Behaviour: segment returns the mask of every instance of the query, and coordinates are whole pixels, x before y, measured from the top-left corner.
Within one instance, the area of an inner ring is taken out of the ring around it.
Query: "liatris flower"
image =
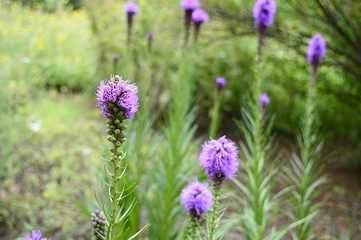
[[[149,31],[146,36],[148,41],[148,52],[151,52],[152,45],[153,39],[153,32]]]
[[[124,10],[127,14],[127,18],[128,32],[128,43],[129,45],[131,41],[131,37],[133,22],[133,18],[135,14],[139,11],[138,5],[134,2],[130,1],[124,5]]]
[[[216,88],[219,90],[223,89],[225,87],[226,83],[226,78],[222,77],[219,77],[219,75],[216,79]]]
[[[107,232],[108,228],[105,216],[104,215],[100,210],[95,210],[93,214],[92,212],[91,218],[91,222],[93,230],[93,235],[95,238],[95,240],[103,240],[106,235],[106,230]]]
[[[209,16],[205,10],[201,9],[198,9],[194,11],[192,15],[192,20],[194,24],[195,28],[195,41],[197,41],[199,35],[200,29],[202,24],[209,21]]]
[[[258,45],[258,52],[260,58],[261,56],[264,43],[264,41],[266,34],[267,28],[272,25],[274,20],[274,16],[276,12],[276,4],[274,0],[257,0],[253,8],[253,15],[255,19],[255,24],[258,31],[259,36],[258,37],[259,44]]]
[[[180,5],[184,11],[184,17],[185,35],[185,45],[186,45],[188,41],[191,24],[192,16],[193,11],[199,7],[200,7],[201,4],[200,4],[199,0],[182,0]]]
[[[182,0],[180,6],[181,4],[181,6],[184,11],[191,10],[193,11],[194,10],[200,7],[201,4],[200,4],[199,0]]]
[[[97,91],[98,106],[101,107],[102,112],[105,117],[110,118],[115,115],[120,116],[124,115],[126,119],[132,117],[137,110],[139,106],[138,99],[138,90],[135,84],[132,84],[128,81],[124,81],[121,77],[116,75],[117,76],[110,76],[110,79],[107,81],[101,81]]]
[[[259,98],[259,104],[261,108],[260,111],[261,111],[261,115],[264,115],[265,112],[267,107],[269,104],[271,99],[270,98],[267,94],[263,93],[262,93]]]
[[[276,12],[276,4],[274,0],[256,0],[258,1],[254,4],[253,11],[253,15],[255,19],[255,23],[257,27],[258,26],[268,27],[273,24],[274,18],[274,16]]]
[[[108,81],[101,81],[97,91],[98,106],[101,107],[101,110],[104,116],[108,118],[108,140],[113,143],[117,146],[120,146],[125,140],[125,134],[124,132],[127,126],[123,122],[126,118],[128,119],[133,116],[138,109],[139,105],[138,100],[138,90],[135,84],[132,84],[128,81],[123,81],[121,77],[117,76],[111,76]]]
[[[270,98],[267,94],[263,93],[262,95],[261,93],[259,100],[259,104],[264,107],[267,107],[270,102]]]
[[[30,233],[25,235],[23,239],[22,237],[22,240],[49,240],[51,239],[43,238],[42,237],[42,232],[41,234],[40,230],[33,230],[30,236]]]
[[[230,178],[234,176],[238,169],[239,164],[238,161],[238,150],[234,142],[229,140],[224,136],[217,140],[212,140],[204,143],[202,147],[202,151],[199,157],[200,165],[204,168],[210,179],[214,180],[216,184],[221,184],[222,180]]]
[[[326,49],[326,43],[324,39],[320,34],[315,34],[317,35],[313,36],[309,42],[307,57],[308,62],[313,66],[315,71],[317,71],[319,64],[322,59],[326,54],[327,50]]]
[[[202,214],[210,210],[212,206],[213,200],[212,201],[213,195],[209,188],[207,183],[202,183],[197,180],[197,179],[194,181],[189,183],[188,186],[183,189],[180,196],[181,197],[181,201],[182,203],[186,209],[191,215],[199,220],[202,218]]]

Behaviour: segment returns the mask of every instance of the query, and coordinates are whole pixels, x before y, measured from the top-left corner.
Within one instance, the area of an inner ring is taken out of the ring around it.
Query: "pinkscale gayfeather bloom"
[[[138,89],[136,85],[132,84],[128,81],[124,81],[121,77],[117,76],[111,76],[109,80],[105,81],[101,81],[97,91],[97,95],[98,105],[101,109],[102,112],[105,117],[110,118],[115,114],[114,110],[118,111],[119,110],[123,112],[125,117],[129,119],[137,112],[139,106],[138,99]]]
[[[213,202],[213,195],[209,188],[207,183],[202,183],[197,180],[197,179],[194,181],[189,183],[188,186],[183,189],[180,196],[182,204],[184,205],[187,211],[195,217],[199,219],[201,219],[203,213],[204,213],[210,210],[212,206]]]
[[[230,140],[224,136],[217,140],[212,140],[204,143],[202,147],[202,151],[199,157],[200,164],[208,175],[210,179],[214,180],[216,183],[220,184],[222,180],[227,179],[234,177],[239,165],[238,160],[238,150],[234,142]]]

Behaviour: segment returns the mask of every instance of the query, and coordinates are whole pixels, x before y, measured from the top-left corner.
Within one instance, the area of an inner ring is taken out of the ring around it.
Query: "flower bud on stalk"
[[[182,0],[181,2],[181,6],[184,11],[184,22],[185,40],[184,45],[186,46],[188,43],[189,35],[191,26],[192,16],[193,11],[199,7],[200,7],[201,4],[200,4],[199,0]]]
[[[318,71],[318,68],[321,61],[326,54],[327,52],[325,39],[319,34],[314,35],[309,42],[307,57],[308,62],[312,65],[313,69],[312,70],[312,75],[313,75],[315,79]]]
[[[134,15],[139,11],[138,5],[134,2],[130,1],[126,3],[124,7],[124,10],[127,14],[127,23],[128,29],[127,36],[127,40],[128,46],[131,42],[131,38],[133,22]]]
[[[267,94],[263,93],[262,93],[259,98],[259,104],[261,108],[261,115],[263,116],[266,110],[266,109],[269,104],[271,99],[270,98]]]
[[[139,106],[138,99],[138,89],[135,84],[131,84],[129,81],[125,81],[120,77],[111,75],[109,80],[105,81],[101,81],[97,91],[97,95],[98,105],[101,109],[102,114],[107,118],[108,134],[107,138],[113,145],[110,151],[112,152],[111,165],[112,171],[108,174],[111,179],[111,182],[109,186],[111,190],[107,195],[109,196],[112,206],[109,212],[109,218],[108,216],[109,226],[105,235],[106,239],[116,233],[119,222],[116,220],[119,203],[121,194],[124,194],[119,189],[118,185],[121,174],[121,161],[124,155],[118,148],[126,141],[125,132],[127,127],[124,123],[124,120],[131,118],[137,111]]]
[[[148,52],[150,53],[152,49],[152,45],[153,39],[154,35],[153,37],[153,32],[150,31],[148,32],[146,37],[147,37]]]
[[[194,11],[192,15],[192,20],[194,24],[194,36],[195,42],[197,42],[199,34],[201,27],[202,24],[209,21],[209,17],[206,11],[202,9],[198,9]]]
[[[274,0],[257,0],[253,8],[253,15],[255,19],[255,23],[258,33],[258,56],[262,56],[262,53],[266,34],[268,27],[272,25],[274,21],[274,16],[276,12],[276,4]]]

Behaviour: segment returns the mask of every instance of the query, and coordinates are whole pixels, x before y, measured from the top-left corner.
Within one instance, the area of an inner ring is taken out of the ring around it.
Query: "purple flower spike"
[[[209,16],[205,10],[201,9],[198,9],[194,11],[192,15],[192,21],[197,24],[197,23],[199,24],[204,23],[209,21]]]
[[[226,78],[222,77],[219,77],[219,75],[216,79],[216,88],[219,90],[223,89],[225,87],[226,83]]]
[[[309,42],[307,57],[308,62],[314,66],[316,68],[317,68],[320,62],[327,52],[326,47],[326,42],[323,37],[319,34],[314,35]]]
[[[259,104],[262,106],[267,107],[270,102],[271,99],[270,98],[267,94],[263,93],[262,95],[261,93],[259,100]]]
[[[104,239],[105,235],[105,233],[108,229],[106,218],[105,219],[104,213],[99,210],[95,210],[93,214],[92,212],[91,218],[91,222],[94,232],[93,230],[93,234],[95,238],[95,240],[100,240]]]
[[[138,12],[139,10],[138,5],[134,2],[131,1],[127,2],[124,6],[124,10],[125,12],[134,14]]]
[[[40,230],[33,230],[31,234],[30,236],[30,234],[26,234],[22,240],[49,240],[51,239],[42,238],[42,232],[41,234]]]
[[[124,81],[121,77],[117,76],[110,76],[110,79],[106,81],[101,81],[97,91],[97,95],[98,105],[101,109],[103,115],[108,118],[112,117],[116,107],[120,107],[117,110],[123,111],[125,118],[131,118],[137,111],[139,106],[138,99],[138,89],[136,85],[132,84],[128,81]]]
[[[276,12],[276,4],[274,0],[257,0],[253,8],[253,15],[255,19],[255,24],[260,27],[268,27],[273,24],[274,18],[274,16]]]
[[[188,186],[183,189],[180,196],[182,204],[184,205],[187,211],[195,217],[199,219],[203,218],[202,217],[202,214],[210,210],[212,206],[213,202],[213,195],[209,188],[207,183],[202,183],[195,179],[195,181],[189,183]]]
[[[214,180],[217,184],[221,184],[222,180],[227,179],[234,177],[239,165],[238,160],[238,150],[234,142],[229,140],[224,136],[217,140],[212,140],[204,143],[202,147],[202,151],[199,157],[200,165],[204,168],[210,179]]]
[[[195,9],[200,7],[201,4],[200,4],[199,0],[182,0],[180,6],[181,4],[181,6],[184,11],[191,10],[195,10]]]

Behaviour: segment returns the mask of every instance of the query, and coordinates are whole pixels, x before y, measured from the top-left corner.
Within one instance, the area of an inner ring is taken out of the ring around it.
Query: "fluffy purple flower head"
[[[274,16],[276,12],[276,4],[274,0],[257,0],[253,8],[253,15],[255,19],[255,24],[258,26],[268,27],[268,26],[272,25],[274,20]]]
[[[317,34],[311,38],[309,42],[307,57],[308,62],[315,66],[317,66],[322,59],[326,54],[327,53],[326,46],[326,42],[324,38],[319,34]]]
[[[45,238],[42,238],[42,232],[41,234],[40,230],[33,230],[30,236],[30,233],[25,235],[23,239],[21,240],[49,240]]]
[[[234,142],[230,140],[224,136],[217,140],[213,140],[206,142],[202,146],[202,151],[199,157],[200,165],[204,168],[210,179],[215,181],[220,184],[223,179],[227,179],[235,176],[236,171],[237,172],[239,164],[238,161],[238,150]]]
[[[263,93],[262,93],[259,98],[259,104],[264,107],[267,107],[270,102],[271,99],[270,98],[267,94]]]
[[[201,9],[199,9],[195,10],[192,14],[192,21],[195,23],[202,24],[200,23],[208,22],[209,18],[209,16],[205,10]]]
[[[218,76],[216,79],[216,88],[219,90],[223,89],[225,87],[226,83],[226,78]]]
[[[101,81],[97,91],[98,106],[101,107],[101,112],[105,117],[110,118],[113,116],[111,106],[113,105],[120,108],[121,111],[123,111],[125,117],[129,119],[131,117],[137,112],[139,106],[138,99],[138,89],[136,85],[132,84],[128,81],[124,81],[121,77],[117,76],[110,76],[110,79],[106,81]]]
[[[200,7],[201,4],[200,4],[199,0],[182,0],[180,4],[182,8],[184,11],[191,10],[195,10],[195,9]]]
[[[202,183],[195,179],[195,181],[189,183],[188,186],[183,189],[180,195],[182,204],[183,204],[188,212],[199,219],[202,217],[202,214],[210,210],[212,206],[213,202],[213,195],[209,188],[207,183]]]
[[[134,14],[138,12],[139,10],[138,5],[134,2],[131,1],[127,2],[124,6],[124,10],[125,12]]]

